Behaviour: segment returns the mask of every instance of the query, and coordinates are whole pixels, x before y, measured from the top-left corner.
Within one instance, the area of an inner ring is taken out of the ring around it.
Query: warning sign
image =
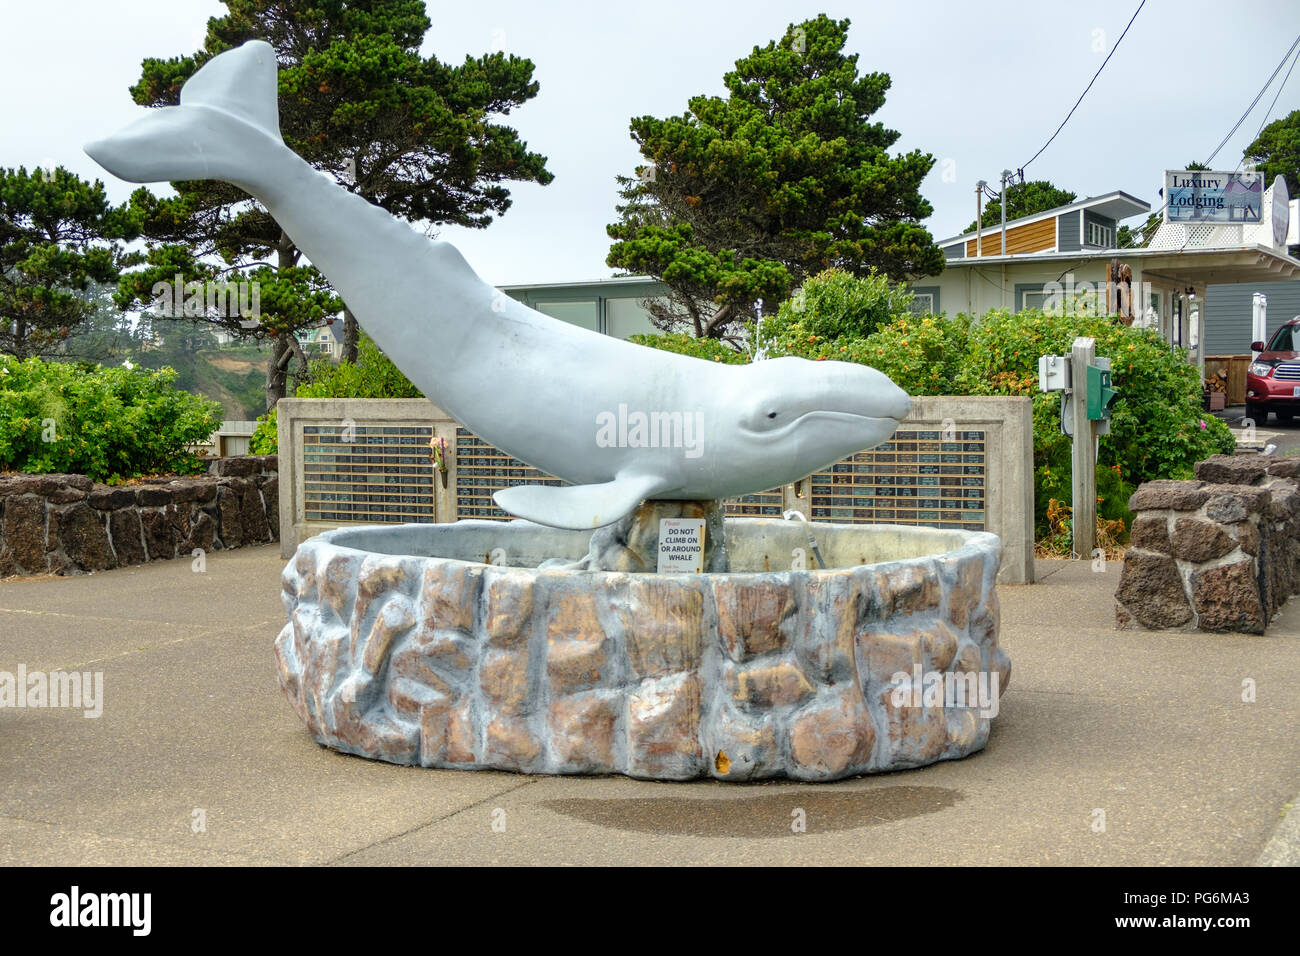
[[[659,521],[658,556],[658,573],[682,572],[689,573],[700,573],[703,569],[705,519],[691,518],[664,518]]]

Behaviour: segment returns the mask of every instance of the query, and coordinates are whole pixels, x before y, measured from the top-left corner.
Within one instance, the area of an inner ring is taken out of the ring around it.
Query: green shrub
[[[891,282],[886,276],[874,272],[864,277],[856,277],[843,269],[833,268],[806,279],[791,298],[782,303],[777,313],[762,321],[761,342],[777,341],[796,349],[811,336],[815,341],[838,340],[842,342],[863,339],[882,327],[909,314],[914,295],[905,287]],[[801,354],[787,351],[783,354]]]
[[[99,367],[90,363],[54,363],[33,358],[22,361],[0,356],[0,469],[37,473],[73,473],[108,482],[149,474],[189,474],[203,470],[202,458],[185,450],[185,445],[206,441],[223,420],[220,404],[175,388],[176,371],[169,368],[154,370]]]
[[[422,394],[366,334],[362,333],[359,338],[357,363],[341,361],[336,364],[326,359],[318,359],[310,362],[305,381],[298,385],[294,395],[301,398],[419,398]],[[254,454],[276,454],[278,450],[277,415],[274,409],[256,419],[258,424],[250,441],[250,452]]]
[[[971,326],[967,351],[954,390],[960,394],[1030,395],[1034,401],[1036,496],[1036,525],[1041,534],[1046,528],[1046,509],[1051,498],[1068,502],[1071,497],[1071,440],[1060,432],[1060,394],[1041,394],[1037,389],[1037,359],[1043,354],[1069,354],[1075,337],[1088,336],[1095,339],[1096,355],[1112,359],[1112,381],[1119,394],[1112,405],[1111,431],[1100,438],[1097,477],[1100,516],[1131,524],[1126,501],[1139,483],[1159,478],[1191,478],[1194,463],[1217,453],[1232,453],[1236,444],[1225,423],[1202,410],[1202,385],[1195,367],[1187,363],[1185,350],[1168,348],[1156,330],[1127,328],[1117,318],[1081,315],[1061,316],[1028,309],[1015,314],[995,309]]]
[[[310,363],[306,381],[298,386],[295,396],[305,398],[351,397],[356,398],[422,398],[422,394],[367,335],[362,334],[359,339],[357,363],[341,361],[336,364],[326,359],[317,359]]]
[[[256,455],[267,455],[278,454],[277,410],[273,408],[271,411],[257,418],[257,425],[250,439],[250,453]]]
[[[661,333],[659,334],[639,334],[628,337],[632,342],[650,347],[707,360],[729,364],[746,364],[749,360],[749,356],[732,348],[725,343],[715,339],[699,339],[685,333]]]
[[[1112,406],[1111,432],[1100,439],[1097,477],[1098,513],[1105,520],[1131,522],[1126,502],[1139,483],[1159,478],[1191,478],[1194,463],[1216,453],[1232,453],[1236,443],[1224,422],[1202,411],[1200,378],[1182,350],[1170,349],[1155,331],[1131,329],[1114,318],[1089,315],[1055,315],[1032,309],[1014,313],[994,309],[978,321],[962,314],[954,319],[901,314],[864,336],[849,322],[843,335],[822,336],[810,328],[835,329],[833,320],[811,327],[795,321],[785,325],[768,353],[858,362],[880,369],[911,395],[1023,395],[1033,402],[1036,537],[1042,539],[1053,533],[1046,513],[1051,500],[1071,502],[1071,439],[1060,432],[1060,393],[1043,394],[1037,390],[1037,359],[1043,354],[1068,354],[1076,336],[1093,336],[1097,355],[1112,359],[1112,382],[1120,392]],[[701,345],[688,337],[655,336],[657,347],[699,355]],[[736,362],[749,357],[733,352]]]
[[[902,315],[867,337],[816,343],[817,351],[804,357],[834,359],[869,365],[886,374],[910,395],[929,395],[952,394],[952,382],[959,373],[965,353],[970,322],[964,317],[952,319],[931,315]]]

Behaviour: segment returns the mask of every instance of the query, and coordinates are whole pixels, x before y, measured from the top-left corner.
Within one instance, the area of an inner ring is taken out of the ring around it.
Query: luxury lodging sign
[[[1256,172],[1239,172],[1196,170],[1170,170],[1165,172],[1165,221],[1183,223],[1253,224],[1261,222],[1264,190],[1262,173]]]

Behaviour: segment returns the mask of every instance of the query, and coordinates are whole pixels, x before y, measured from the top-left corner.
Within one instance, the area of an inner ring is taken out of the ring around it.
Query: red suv
[[[1295,414],[1300,414],[1300,316],[1296,316],[1281,326],[1266,344],[1260,341],[1251,343],[1251,350],[1261,352],[1248,368],[1246,386],[1246,408],[1245,417],[1254,421],[1256,425],[1263,425],[1270,411],[1275,413],[1279,422],[1290,422]]]

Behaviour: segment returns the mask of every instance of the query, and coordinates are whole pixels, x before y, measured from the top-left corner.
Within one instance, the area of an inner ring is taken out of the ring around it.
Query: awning
[[[1300,278],[1300,261],[1282,252],[1263,246],[1255,246],[1236,249],[1189,249],[1177,252],[1134,249],[1113,252],[1113,257],[1129,261],[1136,267],[1139,261],[1142,275],[1190,286],[1282,281]]]

